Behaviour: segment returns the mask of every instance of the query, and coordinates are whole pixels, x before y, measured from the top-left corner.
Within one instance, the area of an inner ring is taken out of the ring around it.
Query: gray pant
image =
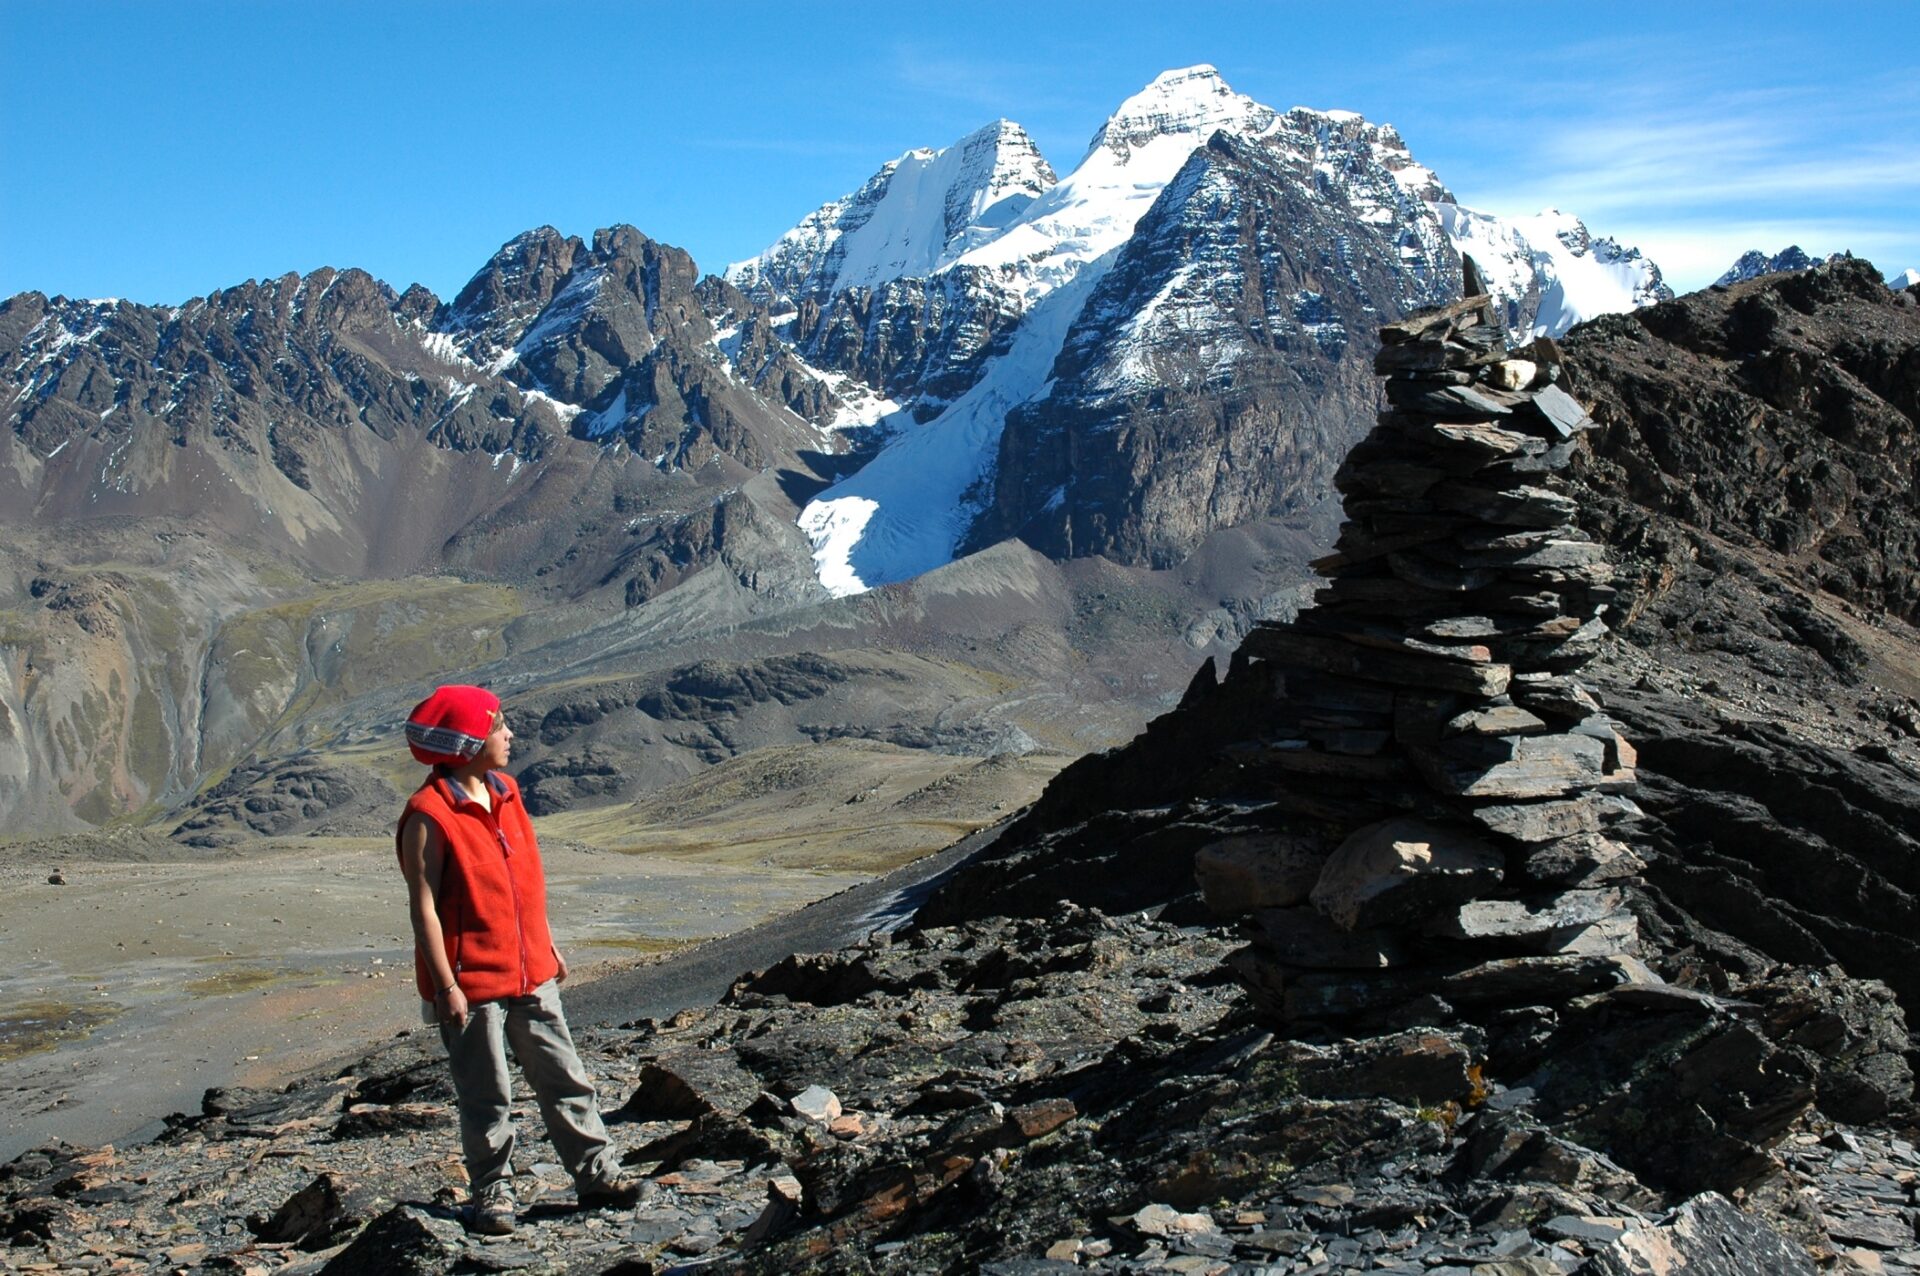
[[[438,1027],[449,1057],[456,1096],[463,1151],[475,1195],[489,1184],[511,1176],[515,1135],[511,1118],[512,1083],[505,1050],[508,1042],[536,1095],[550,1140],[578,1187],[611,1180],[619,1167],[597,1107],[595,1092],[573,1045],[554,981],[547,981],[529,995],[473,1004],[464,1028],[443,1021]]]

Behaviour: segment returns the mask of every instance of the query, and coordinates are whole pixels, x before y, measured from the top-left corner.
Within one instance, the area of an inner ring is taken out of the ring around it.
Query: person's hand
[[[552,951],[558,966],[555,978],[556,982],[563,982],[568,978],[569,969],[566,960],[556,946]]]
[[[449,1023],[463,1029],[470,1014],[469,1004],[462,990],[456,984],[439,998],[441,1023]]]

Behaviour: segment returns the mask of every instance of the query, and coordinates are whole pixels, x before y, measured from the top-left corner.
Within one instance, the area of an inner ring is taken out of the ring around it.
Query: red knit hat
[[[458,766],[472,759],[478,752],[493,729],[495,715],[500,709],[500,699],[486,688],[468,685],[450,685],[437,688],[431,695],[412,710],[405,725],[405,735],[413,756],[424,764]]]

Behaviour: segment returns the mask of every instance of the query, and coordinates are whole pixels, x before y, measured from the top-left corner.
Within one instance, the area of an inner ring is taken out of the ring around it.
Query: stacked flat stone
[[[1387,408],[1335,477],[1348,514],[1334,554],[1314,564],[1329,581],[1295,622],[1257,628],[1242,645],[1275,692],[1267,737],[1238,747],[1253,794],[1298,814],[1288,832],[1240,837],[1204,848],[1195,863],[1206,900],[1218,911],[1248,915],[1255,941],[1235,964],[1263,1002],[1287,1018],[1343,1018],[1407,1002],[1447,1006],[1506,1001],[1653,980],[1637,959],[1637,926],[1614,883],[1642,866],[1605,828],[1632,805],[1617,795],[1633,783],[1634,751],[1574,673],[1598,653],[1613,592],[1602,548],[1572,524],[1576,506],[1558,475],[1593,422],[1560,382],[1565,374],[1550,341],[1510,353],[1488,297],[1475,295],[1383,329],[1376,369],[1386,375]]]

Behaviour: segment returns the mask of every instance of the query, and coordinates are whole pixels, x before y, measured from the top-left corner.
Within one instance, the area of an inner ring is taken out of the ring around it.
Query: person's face
[[[481,747],[478,757],[489,769],[502,769],[506,767],[511,754],[511,742],[514,736],[503,715],[496,711],[493,729]]]

